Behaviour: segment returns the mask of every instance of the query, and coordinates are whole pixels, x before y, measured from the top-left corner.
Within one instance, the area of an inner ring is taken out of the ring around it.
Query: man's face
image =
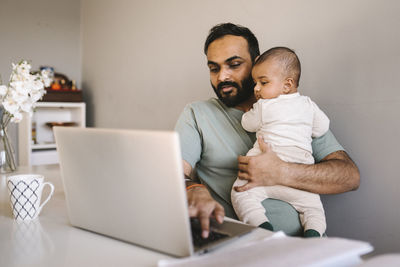
[[[248,45],[247,40],[239,36],[227,35],[212,42],[209,46],[207,52],[208,68],[209,66],[211,84],[218,97],[223,103],[229,107],[233,107],[248,99],[253,93],[254,84],[251,77],[251,73],[252,63],[250,54],[248,50]]]

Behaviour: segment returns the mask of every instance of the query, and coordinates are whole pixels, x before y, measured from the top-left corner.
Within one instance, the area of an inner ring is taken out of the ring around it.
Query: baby
[[[308,164],[314,164],[311,145],[312,137],[320,137],[329,130],[329,119],[309,97],[300,95],[297,90],[301,72],[300,62],[294,51],[285,47],[275,47],[265,52],[257,58],[252,71],[252,76],[256,84],[254,90],[255,95],[258,101],[254,104],[252,109],[244,114],[241,122],[244,129],[250,132],[256,132],[257,137],[262,136],[265,142],[269,143],[273,151],[284,161]],[[280,185],[272,186],[258,187],[242,192],[235,192],[234,187],[245,185],[246,181],[237,178],[235,182],[231,193],[233,206],[240,220],[246,223],[272,230],[273,227],[265,214],[265,210],[261,202],[267,198],[279,199],[291,204],[299,213],[300,220],[304,229],[304,237],[322,236],[326,231],[326,223],[324,211],[319,195]],[[253,156],[262,153],[257,140],[252,148],[246,155]]]

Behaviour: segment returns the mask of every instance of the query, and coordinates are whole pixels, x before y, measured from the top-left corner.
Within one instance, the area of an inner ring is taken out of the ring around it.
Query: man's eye
[[[242,64],[238,62],[239,63],[234,63],[230,64],[231,69],[232,68],[236,68],[240,66]]]
[[[268,83],[268,82],[263,81],[259,83],[261,83],[261,85],[264,85]]]
[[[215,73],[217,73],[218,72],[218,68],[212,67],[209,68],[210,72]]]

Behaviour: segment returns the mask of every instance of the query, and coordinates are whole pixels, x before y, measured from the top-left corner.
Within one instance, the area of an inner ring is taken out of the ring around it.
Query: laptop
[[[198,221],[189,219],[180,147],[178,133],[171,131],[128,130],[70,127],[53,127],[54,131],[70,223],[74,226],[157,251],[180,257],[206,252],[251,231],[254,227],[237,222],[225,221],[222,225],[212,222],[210,238],[194,245],[193,241],[198,239],[195,234],[200,234],[200,227]]]

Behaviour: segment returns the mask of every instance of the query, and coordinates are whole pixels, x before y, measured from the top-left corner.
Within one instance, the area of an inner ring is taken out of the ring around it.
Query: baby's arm
[[[262,114],[261,116],[262,110],[262,106],[260,102],[260,100],[253,105],[253,108],[248,111],[244,114],[243,114],[241,123],[243,128],[247,131],[250,132],[255,132],[259,129],[261,128],[262,122]]]
[[[329,129],[330,120],[329,119],[323,111],[319,109],[319,107],[312,101],[310,102],[313,104],[314,110],[314,116],[313,123],[312,136],[313,138],[317,138],[325,134]]]

